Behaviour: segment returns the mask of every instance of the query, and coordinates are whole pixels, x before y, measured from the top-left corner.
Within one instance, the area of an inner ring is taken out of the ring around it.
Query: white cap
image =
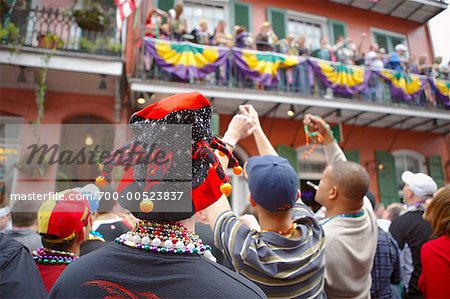
[[[423,173],[413,173],[409,171],[405,171],[402,175],[401,178],[404,183],[408,185],[415,195],[422,198],[427,196],[432,197],[433,193],[437,191],[437,186],[434,180],[429,176]]]
[[[407,51],[407,47],[405,45],[401,44],[397,44],[395,47],[395,51],[401,51],[399,50],[406,51]]]

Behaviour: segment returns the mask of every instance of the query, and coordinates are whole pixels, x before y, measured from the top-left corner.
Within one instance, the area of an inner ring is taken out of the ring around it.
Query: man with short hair
[[[52,199],[43,203],[39,209],[38,214],[38,232],[42,238],[42,242],[44,246],[33,251],[33,256],[46,288],[49,293],[55,282],[66,266],[70,264],[78,258],[80,251],[80,245],[84,242],[90,231],[90,206],[88,200],[74,200],[74,194],[80,194],[67,189],[64,193],[60,193],[63,199]]]
[[[370,179],[366,170],[359,164],[346,161],[345,155],[334,140],[330,128],[322,118],[308,114],[304,120],[305,125],[309,127],[309,132],[316,132],[323,137],[323,146],[328,165],[324,171],[315,197],[316,201],[320,203],[326,207],[326,218],[321,221],[325,234],[326,241],[325,258],[325,291],[328,298],[370,298],[371,279],[370,275],[377,244],[377,229],[376,218],[369,200],[365,196],[369,188]]]
[[[237,272],[256,283],[269,297],[280,298],[326,298],[323,291],[324,283],[324,254],[325,242],[322,228],[312,212],[302,203],[296,201],[299,197],[299,180],[296,172],[285,158],[279,157],[262,130],[257,113],[251,105],[244,105],[239,107],[243,116],[251,120],[253,124],[253,134],[260,156],[251,157],[244,166],[244,175],[247,180],[250,191],[250,202],[258,215],[260,231],[255,227],[250,227],[243,223],[232,211],[227,199],[223,197],[207,209],[208,217],[211,226],[214,230],[215,244],[221,250]],[[230,151],[239,140],[247,135],[238,133],[246,128],[233,127],[231,123],[223,139]],[[225,168],[229,164],[225,156],[221,158]]]
[[[418,285],[418,280],[422,270],[420,252],[422,245],[430,239],[432,232],[431,224],[422,218],[425,210],[425,203],[427,199],[432,198],[433,194],[437,190],[437,186],[434,180],[429,176],[423,173],[413,173],[407,170],[402,174],[401,178],[404,183],[403,192],[403,200],[407,207],[407,212],[391,222],[390,231],[394,239],[396,240],[401,251],[402,276],[403,284],[406,289],[406,298],[423,298]]]
[[[27,201],[16,201],[12,207],[11,214],[12,223],[13,229],[5,231],[5,235],[7,235],[11,237],[17,241],[25,245],[28,249],[31,252],[37,248],[42,246],[41,238],[37,232],[38,223],[37,222],[37,210],[40,204],[33,201]]]

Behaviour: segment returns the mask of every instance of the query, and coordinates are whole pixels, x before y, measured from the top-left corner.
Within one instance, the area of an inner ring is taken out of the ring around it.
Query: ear
[[[332,186],[329,191],[329,199],[331,200],[335,200],[338,196],[338,191],[336,186]]]
[[[249,200],[252,207],[256,207],[257,204],[256,203],[252,197],[251,194]]]

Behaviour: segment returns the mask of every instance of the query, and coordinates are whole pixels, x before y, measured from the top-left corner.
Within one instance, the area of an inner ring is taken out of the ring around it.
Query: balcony
[[[328,1],[350,6],[383,14],[417,22],[424,24],[430,19],[441,12],[446,9],[448,5],[448,1],[444,0],[328,0]]]
[[[308,112],[326,117],[328,121],[368,126],[443,133],[448,132],[450,123],[450,100],[440,97],[432,86],[435,79],[417,75],[414,80],[423,81],[423,88],[407,99],[400,97],[380,73],[396,75],[390,70],[382,70],[378,72],[362,68],[368,74],[366,87],[350,94],[342,93],[340,89],[327,87],[317,71],[311,66],[314,62],[306,62],[305,75],[300,79],[294,77],[295,68],[280,69],[278,73],[278,83],[270,86],[265,86],[252,80],[240,72],[233,55],[229,55],[223,64],[215,71],[203,78],[190,77],[182,79],[158,65],[155,60],[141,49],[135,75],[129,79],[135,99],[142,97],[146,98],[146,103],[132,103],[134,109],[138,109],[152,101],[174,93],[197,90],[212,98],[215,110],[221,114],[233,114],[237,112],[239,104],[252,103],[263,116],[290,119],[298,119]],[[439,79],[439,85],[450,86],[450,80]],[[334,64],[335,69],[352,69],[352,67]],[[410,80],[407,74],[405,81]]]
[[[1,44],[14,48],[25,47],[55,50],[63,52],[82,53],[87,53],[105,56],[120,57],[122,50],[120,30],[119,32],[115,26],[114,11],[109,11],[100,15],[102,22],[98,23],[80,14],[75,13],[69,10],[60,10],[46,7],[26,9],[15,8],[10,16],[6,16],[2,25],[4,34],[0,40]]]

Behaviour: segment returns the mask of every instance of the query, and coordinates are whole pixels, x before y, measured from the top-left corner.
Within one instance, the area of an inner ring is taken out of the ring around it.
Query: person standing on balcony
[[[389,56],[387,66],[390,69],[400,72],[404,72],[406,69],[406,65],[408,61],[406,57],[407,49],[406,45],[401,44],[397,44],[395,47],[395,52],[389,54]]]
[[[256,45],[256,49],[259,51],[274,51],[278,40],[278,38],[274,32],[272,28],[272,24],[271,23],[267,21],[263,23],[261,27],[260,32],[256,37],[255,41]]]
[[[294,43],[294,37],[292,34],[288,34],[285,38],[277,42],[277,52],[288,55],[298,55],[298,51]],[[293,80],[293,67],[289,68],[281,68],[279,74],[280,78],[280,82],[284,91],[290,91],[292,86]]]
[[[379,46],[376,42],[370,46],[369,52],[365,55],[365,65],[373,70],[379,71],[384,68],[383,56],[379,51]],[[369,80],[368,89],[368,95],[365,97],[372,101],[381,103],[383,100],[383,84],[380,77],[372,75]]]
[[[311,86],[309,72],[310,72],[308,63],[301,63],[294,67],[293,83],[293,87],[295,92],[299,92],[304,95],[311,95]],[[311,49],[306,46],[306,39],[304,35],[303,35],[298,38],[297,44],[298,54],[300,56],[307,57],[311,55]]]
[[[191,33],[194,37],[192,41],[199,44],[208,45],[210,44],[210,35],[208,32],[208,21],[205,19],[201,19],[198,24],[196,28],[193,29]]]
[[[183,5],[181,4],[176,4],[174,8],[174,9],[169,11],[169,17],[168,21],[167,21],[170,27],[170,32],[171,32],[173,36],[173,40],[179,41],[183,40],[183,35],[187,33],[187,24],[186,20],[183,16],[182,18],[183,10]]]
[[[450,270],[450,185],[440,189],[435,193],[433,198],[425,211],[424,218],[431,223],[433,230],[430,240],[422,246],[421,255],[422,271],[418,283],[423,295],[427,298],[448,298],[449,294]]]
[[[323,137],[323,146],[328,165],[324,171],[315,196],[316,201],[326,207],[326,218],[321,221],[325,234],[326,241],[325,258],[325,291],[328,298],[370,298],[371,278],[370,274],[372,267],[376,250],[378,229],[374,212],[370,202],[366,195],[369,188],[370,178],[366,170],[359,164],[346,161],[346,157],[335,141],[329,127],[322,118],[309,114],[305,116],[304,123],[311,131],[320,132]]]
[[[222,197],[206,210],[211,227],[214,231],[215,243],[237,272],[256,283],[269,297],[280,298],[325,298],[324,289],[324,258],[325,242],[322,228],[310,209],[299,201],[299,180],[296,172],[285,158],[280,158],[262,130],[256,110],[250,105],[243,105],[239,107],[241,114],[236,115],[230,123],[223,139],[231,151],[237,142],[252,132],[260,155],[249,159],[244,166],[244,174],[250,190],[250,202],[258,215],[259,223],[242,222],[233,212],[226,197]],[[249,119],[252,127],[251,131],[243,124],[237,127],[235,118]],[[228,159],[224,157],[220,159],[225,168],[228,164]]]
[[[429,239],[432,233],[432,229],[429,222],[423,219],[423,215],[426,207],[426,200],[432,197],[437,188],[435,181],[429,176],[423,173],[413,173],[409,171],[405,171],[401,177],[404,184],[403,191],[403,200],[407,207],[407,212],[396,219],[392,221],[389,231],[397,242],[401,252],[402,278],[403,284],[406,289],[406,298],[423,298],[418,285],[418,280],[422,270],[420,255],[421,248]]]
[[[329,61],[331,61],[335,62],[336,60],[332,46],[329,43],[329,41],[327,37],[323,36],[320,41],[320,46],[319,48],[314,50],[312,55],[317,58]],[[324,96],[328,99],[334,98],[333,97],[333,93],[331,89],[332,88],[327,88],[320,78],[316,77],[315,78],[314,82],[316,82],[319,94],[319,96]]]
[[[226,33],[225,32],[226,22],[224,21],[219,21],[216,27],[212,36],[211,37],[211,43],[212,45],[221,46],[226,46],[229,44],[229,40]]]

